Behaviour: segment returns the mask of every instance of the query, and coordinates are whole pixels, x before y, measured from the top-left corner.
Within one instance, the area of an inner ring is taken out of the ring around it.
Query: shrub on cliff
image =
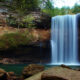
[[[16,47],[30,44],[33,39],[33,37],[29,32],[23,33],[18,32],[16,33],[9,33],[5,34],[1,37],[0,38],[0,49],[5,49],[12,48],[16,48]]]
[[[0,0],[0,2],[5,2],[7,0]]]
[[[25,16],[22,21],[23,21],[24,24],[25,22],[24,26],[28,28],[35,28],[35,26],[34,19],[35,21],[34,15],[33,17],[30,13],[29,15]]]

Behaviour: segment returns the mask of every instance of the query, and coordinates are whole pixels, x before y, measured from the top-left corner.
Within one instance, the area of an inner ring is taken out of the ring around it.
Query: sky
[[[54,6],[60,8],[64,6],[69,7],[70,7],[70,8],[74,6],[76,2],[77,3],[80,4],[80,0],[56,0],[52,0],[52,3],[54,1]]]

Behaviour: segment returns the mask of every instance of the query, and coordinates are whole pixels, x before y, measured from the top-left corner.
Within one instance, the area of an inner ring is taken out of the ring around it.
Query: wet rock
[[[7,73],[11,76],[15,76],[15,73],[13,72],[9,72]]]
[[[14,77],[10,77],[9,80],[23,80],[25,79],[15,76]]]
[[[8,80],[8,76],[5,70],[4,70],[0,68],[0,80]]]
[[[6,73],[6,71],[5,70],[0,68],[0,75],[2,73]]]
[[[53,76],[53,78],[51,77],[41,79],[44,80],[68,80],[63,78],[58,77],[54,76],[56,77]]]
[[[1,60],[2,64],[16,64],[17,62],[15,60],[8,58],[4,58]]]
[[[15,76],[17,75],[13,72],[8,72],[7,74],[9,75],[8,80],[24,80],[24,78],[19,76]]]
[[[80,71],[80,68],[75,68],[77,69],[73,69],[79,71]]]
[[[70,67],[63,64],[62,63],[61,67],[71,69]]]
[[[0,68],[0,80],[24,80],[24,78],[22,77],[16,76],[14,72],[7,72],[4,70]]]
[[[8,77],[6,73],[5,73],[1,75],[0,76],[0,80],[8,80]]]
[[[54,67],[50,69],[43,72],[41,78],[41,80],[80,80],[80,72],[75,70],[70,69],[61,67]]]
[[[43,72],[44,71],[41,72],[30,77],[24,80],[41,80],[41,76]]]
[[[25,79],[26,78],[31,76],[44,70],[44,66],[35,64],[30,64],[29,66],[25,67],[22,73]]]

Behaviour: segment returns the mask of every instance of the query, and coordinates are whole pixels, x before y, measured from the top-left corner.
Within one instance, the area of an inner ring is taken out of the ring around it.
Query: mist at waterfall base
[[[52,17],[51,33],[51,55],[52,53],[51,57],[52,55],[51,59],[51,63],[49,64],[54,65],[59,65],[63,64],[68,65],[78,65],[80,64],[78,58],[78,25],[77,21],[78,23],[77,18],[77,16],[80,15],[80,14],[76,14],[78,15],[70,15],[58,16]]]

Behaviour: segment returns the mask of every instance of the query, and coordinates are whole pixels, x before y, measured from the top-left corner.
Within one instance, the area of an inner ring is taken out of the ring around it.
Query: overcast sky
[[[76,3],[80,4],[80,0],[51,0],[54,1],[55,7],[59,7],[60,8],[64,6],[66,6],[73,7],[75,3]]]

